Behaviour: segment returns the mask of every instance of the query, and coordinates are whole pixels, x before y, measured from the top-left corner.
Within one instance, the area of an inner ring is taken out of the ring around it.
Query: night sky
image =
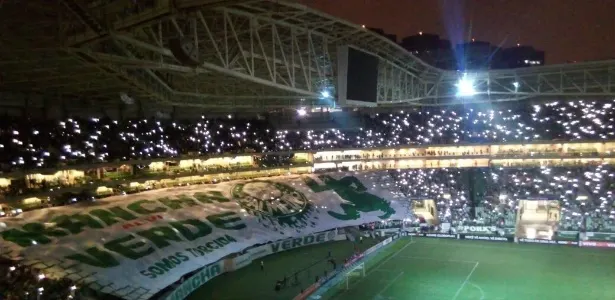
[[[495,45],[512,46],[518,43],[532,46],[545,51],[547,64],[594,60],[615,59],[615,0],[383,0],[299,0],[304,4],[334,16],[359,24],[383,29],[389,33],[397,34],[398,38],[419,32],[440,34],[442,37],[451,39],[453,43],[467,41],[471,38],[490,42]]]

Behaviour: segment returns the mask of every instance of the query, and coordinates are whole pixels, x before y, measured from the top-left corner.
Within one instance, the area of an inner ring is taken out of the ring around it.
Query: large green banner
[[[334,228],[390,219],[403,219],[403,210],[394,200],[396,195],[387,190],[379,188],[373,173],[358,175],[335,175],[279,177],[263,180],[241,181],[159,190],[132,195],[113,197],[91,203],[26,212],[18,217],[1,219],[0,228],[0,252],[4,256],[20,260],[41,270],[49,277],[66,277],[100,291],[128,299],[146,299],[179,279],[182,275],[215,262],[228,255],[256,244],[301,236]],[[303,241],[287,240],[275,246],[278,251]]]

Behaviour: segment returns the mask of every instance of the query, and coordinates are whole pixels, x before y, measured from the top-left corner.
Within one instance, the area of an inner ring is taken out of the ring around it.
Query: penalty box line
[[[381,266],[382,266],[392,259],[396,257],[404,250],[409,246],[415,243],[414,239],[409,242],[403,247],[384,260],[375,265],[370,271],[366,273],[366,276],[362,278],[358,281],[356,282],[358,283],[368,276],[370,274],[379,270]]]
[[[478,266],[480,261],[452,260],[454,259],[439,259],[430,257],[408,256],[398,256],[397,259],[406,260],[425,260],[450,263],[455,263],[472,264],[474,265],[470,272],[467,276],[462,284],[456,292],[452,300],[456,300],[459,295],[463,289],[467,284],[474,286],[479,289],[482,295],[480,300],[484,300],[484,293],[480,287],[474,284],[469,281],[472,275]],[[389,282],[385,287],[378,295],[382,294],[382,292],[389,288],[402,274],[399,274],[394,280]],[[400,271],[396,269],[379,269],[373,271],[382,272],[395,273]]]
[[[426,260],[442,262],[464,263],[471,264],[476,264],[479,262],[475,261],[458,260],[450,259],[441,259],[429,257],[409,256],[399,256],[398,259],[409,260]]]
[[[476,262],[474,266],[461,285],[452,299],[452,300],[456,300],[459,295],[463,289],[468,283],[472,275],[477,268],[479,264],[479,262]],[[482,292],[482,289],[481,290]]]
[[[402,270],[398,275],[388,282],[376,295],[376,297],[380,296],[381,295],[393,285],[404,273]]]
[[[415,243],[415,239],[413,239],[409,242],[405,245],[405,246],[398,250],[386,259],[376,264],[376,266],[366,273],[364,277],[362,277],[353,284],[353,286],[355,286],[361,282],[370,275],[378,271],[380,267],[395,257],[409,246]],[[339,295],[338,293],[338,295],[333,297],[332,299],[336,299]],[[401,274],[397,275],[401,277]]]

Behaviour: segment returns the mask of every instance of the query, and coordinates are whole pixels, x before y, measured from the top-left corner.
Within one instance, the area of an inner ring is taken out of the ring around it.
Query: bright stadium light
[[[304,116],[308,113],[307,112],[305,108],[301,108],[297,109],[297,114],[300,116]]]
[[[324,98],[329,98],[331,96],[329,91],[327,90],[323,90],[321,93],[321,97]]]
[[[476,95],[477,93],[474,87],[474,82],[470,79],[464,74],[464,76],[463,77],[459,79],[458,83],[456,84],[457,88],[457,94],[455,94],[459,97],[466,97]]]

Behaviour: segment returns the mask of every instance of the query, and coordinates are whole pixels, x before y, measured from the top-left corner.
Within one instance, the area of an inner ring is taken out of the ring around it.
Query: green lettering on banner
[[[49,236],[56,237],[66,236],[70,234],[62,229],[54,228],[47,228],[44,224],[38,223],[27,223],[22,227],[23,231],[16,229],[10,229],[2,232],[2,237],[4,240],[12,242],[22,247],[27,247],[38,244],[47,244],[51,242]]]
[[[177,252],[174,254],[162,259],[159,261],[154,263],[145,270],[140,271],[139,273],[150,278],[150,279],[154,279],[161,275],[169,272],[182,263],[189,260],[188,256],[185,255],[181,252]]]
[[[327,235],[328,231],[323,233],[314,234],[299,238],[293,238],[280,241],[271,244],[271,250],[273,253],[277,252],[281,250],[287,250],[316,243],[323,243],[327,241]]]
[[[82,232],[84,227],[87,227],[95,229],[100,229],[104,227],[90,215],[76,214],[72,215],[62,215],[52,218],[51,222],[56,224],[57,227],[63,228],[67,230],[73,234],[77,234]]]
[[[174,274],[179,265],[189,260],[190,270],[199,266],[199,261],[208,261],[215,256],[227,253],[225,246],[237,241],[233,236],[240,236],[238,231],[247,228],[246,220],[238,210],[244,207],[237,204],[215,204],[231,202],[219,191],[173,195],[178,192],[172,190],[161,195],[150,193],[145,196],[127,197],[121,205],[113,200],[88,207],[72,207],[67,210],[56,210],[34,215],[47,223],[27,223],[23,220],[8,220],[9,227],[0,233],[1,242],[12,242],[10,250],[18,254],[22,252],[37,258],[52,253],[57,256],[52,258],[80,264],[85,267],[110,268],[120,266],[125,259],[139,260],[139,271],[143,278],[160,278]],[[268,208],[259,207],[263,213],[271,212],[274,218],[283,218],[289,222],[302,222],[306,224],[294,228],[300,233],[303,229],[308,230],[313,218],[308,213],[314,210],[306,208],[313,204],[303,204],[299,191],[268,183],[293,199],[274,207]],[[299,238],[289,238],[261,248],[266,253],[269,247],[275,252],[326,242],[331,236],[323,232]],[[197,280],[193,278],[189,286],[200,286],[222,271],[219,264],[198,272],[204,277]],[[267,220],[246,209],[256,221],[269,224]],[[26,248],[35,244],[48,244],[36,249],[21,250],[17,245]],[[246,201],[255,198],[247,194],[255,192],[251,187],[246,189]],[[175,245],[184,252],[176,255],[168,251],[176,251]],[[301,214],[303,207],[307,210],[306,214]],[[109,225],[114,227],[101,230]],[[55,214],[61,211],[66,215]],[[255,199],[253,205],[258,208]]]
[[[280,242],[275,242],[277,243],[272,243],[271,245],[271,249],[273,253],[274,253],[278,252],[281,244]]]
[[[224,213],[208,216],[205,218],[217,227],[222,229],[231,230],[238,230],[246,228],[245,222],[240,223],[233,225],[229,223],[235,223],[243,220],[234,212],[226,212]]]
[[[225,237],[220,237],[218,238],[217,238],[213,241],[216,243],[221,247],[223,247],[228,244],[231,243],[227,241]]]
[[[158,248],[162,249],[170,245],[169,241],[181,241],[181,239],[175,231],[170,227],[162,226],[155,227],[142,231],[136,232],[136,234],[141,236],[149,240],[157,246]]]
[[[164,258],[162,261],[155,263],[155,266],[167,272],[172,269],[177,265],[168,258]]]
[[[148,268],[148,272],[149,271],[156,275],[163,275],[165,273],[164,270],[161,269],[157,266],[151,266]]]
[[[292,248],[291,240],[286,240],[282,242],[282,249],[287,250]]]
[[[217,191],[209,191],[207,192],[198,192],[193,194],[193,197],[202,203],[219,203],[230,202],[230,200],[224,196],[221,192]]]
[[[157,202],[150,200],[140,200],[135,202],[128,205],[127,206],[128,209],[138,214],[145,215],[164,212],[168,209],[159,206],[152,208],[148,208],[144,207],[144,204],[154,204]]]
[[[167,197],[162,198],[157,200],[159,201],[166,206],[174,210],[179,209],[186,207],[191,207],[196,206],[198,205],[196,201],[186,195],[178,195],[176,199],[171,199]]]
[[[109,268],[114,267],[119,265],[118,260],[114,258],[112,254],[104,250],[102,250],[96,247],[92,247],[85,250],[86,256],[85,254],[77,253],[65,256],[65,258],[77,261],[86,264],[97,267],[104,268]]]
[[[189,259],[189,257],[181,252],[176,252],[176,254],[175,255],[183,261],[188,261]]]
[[[202,285],[201,276],[193,276],[191,280],[191,290],[195,290],[201,286]],[[186,295],[182,295],[183,297],[188,296]]]
[[[227,243],[233,242],[237,242],[237,240],[231,236],[227,234],[226,236],[225,234],[225,239],[229,242]]]
[[[181,295],[182,299],[186,297],[191,293],[194,291],[190,285],[185,285],[181,290]],[[201,276],[199,277],[203,277],[200,279],[203,280],[203,278],[204,277],[205,277],[205,280],[207,280],[207,278],[206,276]]]
[[[128,235],[128,236],[121,238],[105,243],[105,248],[109,250],[120,254],[125,257],[135,260],[141,258],[150,254],[156,250],[154,248],[141,241],[136,241],[132,243],[128,243],[136,238],[132,235]],[[142,248],[147,245],[147,248],[140,251],[139,252],[138,248]]]
[[[187,240],[192,241],[202,237],[204,237],[212,233],[212,228],[207,224],[196,219],[189,219],[183,221],[175,222],[171,222],[170,225],[179,231]],[[193,231],[185,225],[190,225],[188,226],[193,227],[197,230]]]
[[[314,237],[313,235],[310,235],[305,237],[303,243],[305,244],[303,245],[308,245],[314,243],[315,238]]]
[[[208,250],[211,249],[218,249],[218,246],[212,241],[208,242],[207,243],[206,241],[205,246],[208,248],[207,250],[211,252],[211,250]]]
[[[24,231],[34,232],[38,232],[43,234],[47,236],[56,237],[68,236],[69,232],[59,228],[49,227],[49,228],[44,225],[45,224],[37,223],[28,223],[23,226]]]
[[[96,217],[102,221],[108,226],[115,224],[121,221],[130,221],[136,219],[137,217],[121,207],[113,207],[106,209],[95,209],[89,212],[90,215]]]
[[[217,276],[221,274],[221,268],[219,264],[214,264],[213,266],[209,268],[209,276],[208,274],[209,279],[210,279]]]
[[[324,233],[320,233],[316,235],[316,240],[318,243],[322,243],[326,241],[326,234]]]
[[[1,233],[3,240],[12,242],[22,247],[28,247],[34,244],[47,244],[51,242],[50,239],[40,232],[36,232],[24,231],[16,229],[9,229]],[[42,224],[36,223],[29,223],[32,224],[38,224],[42,226]]]
[[[218,261],[212,265],[207,266],[198,273],[193,276],[172,292],[165,300],[182,300],[185,298],[201,286],[222,273],[222,270]]]
[[[174,256],[169,256],[168,258],[173,264],[178,265],[182,262],[180,259]]]

